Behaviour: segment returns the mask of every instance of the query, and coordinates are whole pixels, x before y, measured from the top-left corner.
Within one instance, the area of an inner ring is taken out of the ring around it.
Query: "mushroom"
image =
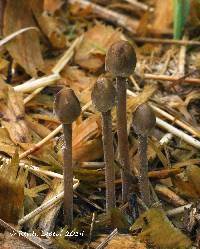
[[[154,127],[155,127],[156,119],[154,112],[150,106],[148,104],[144,103],[139,106],[136,110],[133,115],[133,127],[135,131],[135,132],[138,136],[139,144],[138,152],[139,152],[140,167],[139,182],[139,186],[140,190],[141,198],[147,206],[151,206],[150,191],[148,175],[148,169],[147,148],[147,140],[148,136]]]
[[[131,75],[135,69],[136,63],[136,55],[134,49],[130,43],[126,41],[121,40],[111,45],[106,55],[105,64],[106,70],[110,72],[116,78],[117,90],[117,130],[118,136],[119,156],[119,160],[122,167],[122,173],[121,171],[122,179],[122,202],[125,203],[128,199],[130,184],[130,177],[131,173],[129,157],[128,142],[127,126],[126,109],[126,81],[127,77]]]
[[[106,190],[106,210],[109,214],[110,209],[115,207],[116,203],[115,196],[115,185],[114,181],[115,181],[114,158],[113,145],[112,122],[111,110],[115,103],[115,98],[116,92],[111,80],[108,78],[101,76],[97,80],[92,90],[91,97],[93,103],[98,111],[101,112],[103,124],[102,125],[102,135],[104,151],[105,170]]]
[[[63,151],[64,166],[63,170],[64,180],[64,223],[70,227],[72,226],[73,222],[73,176],[72,153],[72,124],[77,118],[80,115],[81,111],[80,103],[73,90],[65,87],[56,94],[54,102],[54,111],[57,117],[62,124],[63,128],[64,137],[65,145]]]

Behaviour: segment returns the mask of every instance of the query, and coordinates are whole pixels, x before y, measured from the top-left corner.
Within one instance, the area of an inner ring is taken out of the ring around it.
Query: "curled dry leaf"
[[[39,34],[37,31],[32,30],[24,33],[18,36],[7,44],[7,48],[12,57],[16,60],[16,62],[24,68],[27,74],[29,74],[34,77],[38,76],[37,75],[37,71],[42,69],[43,65],[43,61],[40,47]],[[20,0],[16,1],[8,0],[6,5],[4,17],[4,35],[6,36],[16,31],[26,27],[30,27],[35,26],[35,24],[29,4],[29,1],[24,0]]]
[[[137,237],[142,241],[146,241],[148,245],[154,246],[155,248],[164,249],[187,248],[191,247],[191,242],[189,238],[185,235],[171,223],[165,214],[163,210],[159,207],[153,207],[141,215],[136,221],[131,228],[131,232],[132,231],[137,234],[137,231],[140,231]]]
[[[13,88],[3,82],[3,80],[0,80],[0,99],[1,103],[0,108],[0,114],[2,118],[2,124],[7,130],[10,136],[10,137],[15,144],[29,142],[31,141],[30,131],[24,118],[25,114],[24,106],[22,97],[20,93],[16,93]]]
[[[66,24],[62,18],[58,17],[51,16],[46,13],[43,12],[43,1],[39,0],[31,0],[30,3],[31,3],[31,7],[33,11],[33,13],[38,23],[38,24],[43,32],[49,40],[52,46],[56,48],[64,48],[66,45],[66,39],[64,33],[66,30]]]
[[[120,40],[121,34],[119,31],[114,30],[111,26],[106,26],[102,24],[98,23],[93,27],[91,28],[85,33],[85,35],[81,45],[80,46],[75,55],[75,63],[79,64],[82,68],[95,72],[101,68],[104,64],[105,55],[107,50],[110,46],[113,43],[119,40]]]

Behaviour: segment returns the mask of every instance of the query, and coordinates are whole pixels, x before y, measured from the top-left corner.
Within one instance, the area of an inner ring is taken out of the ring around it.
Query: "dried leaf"
[[[40,184],[42,185],[37,185],[36,187],[28,189],[29,188],[25,188],[25,195],[29,195],[28,196],[33,198],[39,195],[37,194],[49,188],[50,187],[46,184]]]
[[[54,14],[55,12],[61,8],[64,3],[64,0],[44,0],[44,10],[50,13],[50,14]]]
[[[10,163],[4,163],[0,169],[0,218],[9,223],[12,223],[17,224],[18,220],[22,210],[24,197],[24,188],[26,176],[25,171],[21,168],[19,168],[19,160],[18,151],[16,151],[16,152],[12,159]]]
[[[186,172],[189,182],[191,182],[191,183],[198,194],[200,198],[200,168],[197,166],[193,165],[188,167],[187,166],[187,170]]]
[[[49,40],[52,46],[58,48],[64,48],[66,45],[66,38],[64,34],[64,33],[66,30],[66,23],[59,17],[56,18],[56,17],[48,15],[48,14],[43,12],[43,1],[39,0],[31,0],[30,3],[31,3],[31,7],[33,11],[35,17],[41,29],[46,36]],[[51,1],[52,3],[56,1]],[[59,0],[55,0],[57,1]]]
[[[16,61],[18,63],[24,68],[27,73],[34,77],[38,76],[37,75],[37,71],[42,69],[43,65],[43,61],[41,52],[39,39],[38,32],[32,30],[22,34],[17,37],[6,45],[9,52]],[[29,5],[29,1],[24,0],[20,0],[16,1],[8,0],[6,5],[4,17],[4,35],[9,35],[14,32],[18,30],[26,27],[35,26],[34,20],[33,19],[31,10]]]
[[[13,88],[3,82],[3,80],[0,80],[0,91],[1,89],[0,98],[1,102],[0,109],[0,114],[2,118],[2,125],[8,130],[10,137],[15,144],[26,142],[30,142],[31,138],[29,130],[25,120],[24,119],[25,112],[24,107],[23,100],[21,94],[15,92]]]
[[[155,16],[152,27],[155,31],[156,33],[160,33],[161,34],[169,32],[169,30],[171,27],[173,20],[173,0],[169,0],[165,1],[161,0],[157,0],[156,2],[155,13],[154,11]]]
[[[91,87],[95,83],[96,79],[97,78],[92,75],[88,75],[82,70],[78,68],[74,67],[66,66],[62,72],[62,76],[66,82],[66,84],[70,86],[75,92],[77,91],[83,93],[85,92],[84,90]],[[81,95],[82,98],[82,93]],[[90,93],[91,95],[91,92]]]
[[[123,249],[147,249],[146,245],[135,238],[129,235],[125,234],[121,235],[116,235],[108,244],[105,248],[108,249],[112,249],[121,248],[123,244]]]
[[[191,247],[191,242],[189,238],[185,235],[171,223],[165,214],[163,210],[159,207],[153,207],[141,215],[136,221],[131,228],[131,231],[135,232],[140,231],[137,237],[142,241],[146,241],[149,245],[152,245],[160,249],[166,249],[185,248],[189,248],[190,245]]]
[[[113,43],[119,40],[120,40],[121,33],[115,30],[110,26],[106,26],[99,23],[97,23],[94,27],[90,28],[85,34],[84,38],[81,45],[80,46],[75,55],[75,63],[79,64],[81,67],[89,70],[95,72],[101,68],[104,64],[105,54],[107,50],[110,46]]]
[[[200,173],[200,169],[199,167],[194,165],[189,165],[185,171],[184,177],[183,178],[183,174],[177,175],[173,180],[174,185],[178,188],[178,190],[182,195],[195,200],[198,200],[200,196],[200,176],[199,178]]]

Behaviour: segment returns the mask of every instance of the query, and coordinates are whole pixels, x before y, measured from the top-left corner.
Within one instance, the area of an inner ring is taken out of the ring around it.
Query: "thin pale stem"
[[[72,155],[72,124],[63,124],[63,129],[65,144],[63,151],[64,169],[63,167],[64,185],[64,223],[70,227],[72,227],[73,221],[73,174]]]
[[[147,149],[147,136],[138,136],[139,144],[138,153],[139,151],[140,167],[139,182],[139,186],[140,190],[141,198],[148,207],[149,207],[151,203],[150,196],[150,189],[148,175],[148,168]]]
[[[104,156],[105,166],[105,170],[106,190],[106,209],[107,213],[109,212],[111,208],[114,208],[116,204],[115,195],[115,179],[114,160],[113,144],[112,125],[112,119],[111,112],[109,109],[109,111],[102,113],[102,119],[103,123],[102,128],[103,138]]]
[[[130,177],[131,173],[129,157],[128,142],[127,126],[126,107],[126,79],[121,77],[117,77],[116,79],[117,83],[117,102],[118,100],[117,107],[117,132],[118,136],[119,156],[119,160],[122,167],[122,173],[121,171],[122,181],[122,202],[124,203],[127,201],[129,192],[130,181]]]

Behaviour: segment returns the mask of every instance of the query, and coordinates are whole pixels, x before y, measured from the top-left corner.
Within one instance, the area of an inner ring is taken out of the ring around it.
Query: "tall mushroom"
[[[108,71],[116,78],[117,90],[117,131],[118,135],[119,157],[120,163],[123,169],[121,174],[122,176],[122,199],[123,203],[126,202],[128,197],[130,184],[130,178],[131,172],[129,159],[128,142],[127,126],[126,109],[126,81],[127,77],[131,75],[135,69],[136,63],[136,55],[134,49],[130,43],[126,41],[121,40],[113,44],[109,49],[106,55],[105,64],[107,72]]]
[[[138,148],[140,163],[139,185],[140,190],[141,198],[147,206],[151,206],[150,192],[148,174],[148,169],[147,148],[147,140],[148,136],[153,128],[154,128],[156,122],[156,118],[154,113],[152,109],[148,104],[144,103],[145,104],[142,104],[138,107],[133,115],[133,127],[135,131],[135,132],[138,136],[139,144],[139,148]]]
[[[64,183],[64,223],[70,227],[72,226],[73,222],[73,176],[72,153],[72,124],[77,118],[80,115],[81,111],[80,103],[73,90],[69,88],[64,88],[58,92],[55,97],[54,104],[54,111],[60,122],[62,123],[64,136],[65,145],[63,151],[64,169],[63,167]]]
[[[114,179],[115,181],[114,159],[113,146],[112,125],[112,121],[111,110],[115,103],[115,98],[116,92],[111,80],[105,77],[99,77],[93,88],[91,96],[93,103],[98,111],[101,112],[102,118],[102,129],[104,153],[105,169],[106,191],[106,208],[107,214],[111,208],[114,208],[116,204],[115,195],[115,186]]]

